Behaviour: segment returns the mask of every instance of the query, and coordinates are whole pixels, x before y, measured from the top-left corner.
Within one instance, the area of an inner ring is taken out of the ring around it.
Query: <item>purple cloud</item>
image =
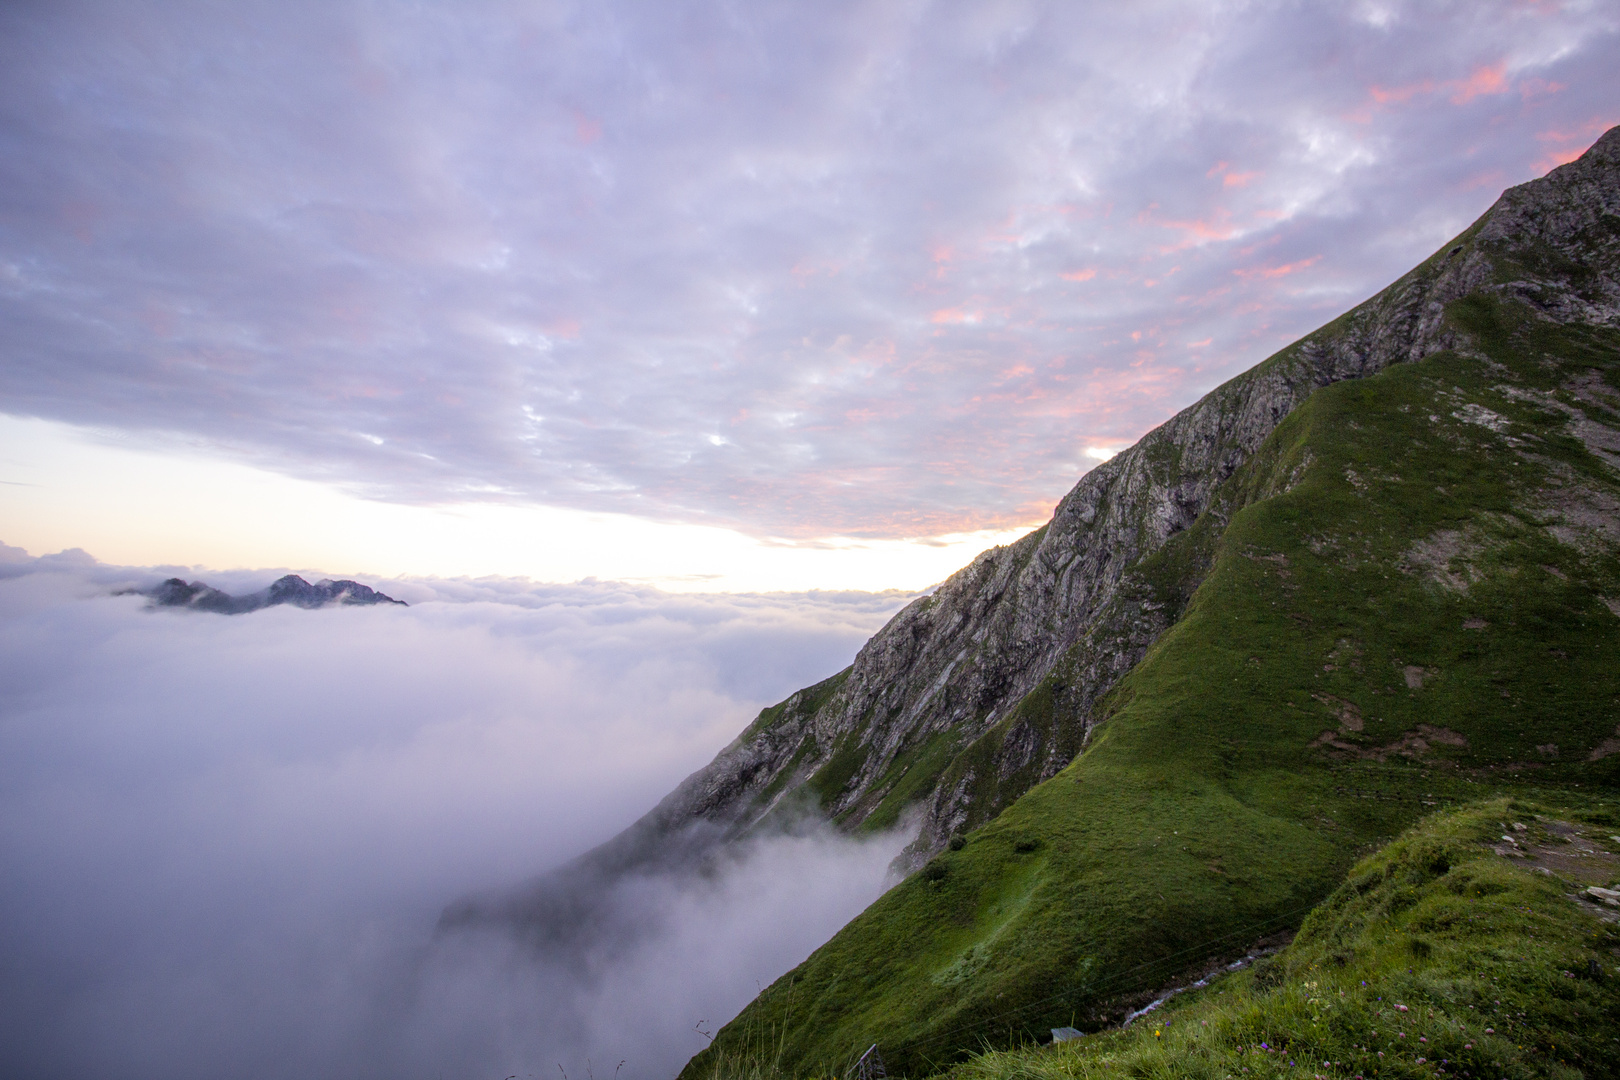
[[[247,461],[403,502],[510,499],[735,525],[758,535],[916,535],[1037,521],[1090,463],[1085,449],[1121,447],[1223,379],[1378,289],[1480,214],[1501,189],[1571,157],[1619,118],[1613,58],[1620,18],[1604,4],[1368,4],[1331,6],[822,4],[464,4],[396,9],[365,5],[17,4],[0,16],[0,411],[200,440]]]

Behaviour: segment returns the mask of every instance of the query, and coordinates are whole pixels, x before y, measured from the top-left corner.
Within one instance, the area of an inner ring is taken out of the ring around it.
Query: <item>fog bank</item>
[[[0,574],[0,1052],[13,1075],[45,1077],[501,1077],[610,1075],[622,1059],[625,1080],[670,1075],[719,1023],[876,897],[901,840],[804,835],[763,841],[706,875],[631,879],[610,900],[641,932],[591,943],[566,962],[541,956],[510,934],[488,928],[434,935],[443,905],[473,892],[511,886],[566,861],[621,830],[737,734],[760,708],[838,669],[905,598],[897,594],[677,596],[611,583],[542,586],[510,581],[370,581],[411,608],[269,609],[241,616],[149,609],[141,598],[112,592],[177,574],[235,592],[263,586],[282,570],[227,573],[108,567],[74,553],[37,560],[6,548]]]

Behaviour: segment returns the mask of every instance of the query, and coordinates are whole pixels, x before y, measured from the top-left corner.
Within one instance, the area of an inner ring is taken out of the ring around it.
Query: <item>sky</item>
[[[1611,2],[1081,3],[664,3],[16,2],[0,6],[0,539],[37,554],[77,547],[116,564],[315,567],[352,574],[615,579],[690,590],[926,588],[987,546],[1039,525],[1083,473],[1207,391],[1392,281],[1483,212],[1500,192],[1575,156],[1620,118],[1620,11]]]
[[[707,877],[662,873],[627,880],[602,900],[641,933],[600,933],[566,961],[532,953],[504,932],[434,934],[440,911],[460,898],[511,888],[613,836],[728,742],[763,707],[847,664],[862,641],[908,597],[854,593],[692,595],[604,582],[544,585],[514,580],[391,582],[411,606],[306,610],[279,606],[239,617],[151,607],[120,590],[152,581],[164,568],[110,566],[78,553],[37,558],[0,547],[0,1057],[5,1075],[54,1080],[206,1080],[213,1077],[416,1080],[568,1076],[626,1080],[667,1080],[740,1007],[881,894],[904,835],[854,841],[815,833],[764,840],[736,852]],[[264,585],[263,574],[221,575],[218,584],[240,593]]]

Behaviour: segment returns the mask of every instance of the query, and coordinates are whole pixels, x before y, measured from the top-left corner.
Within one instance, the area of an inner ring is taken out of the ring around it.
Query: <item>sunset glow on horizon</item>
[[[9,524],[2,541],[38,557],[77,547],[102,562],[127,566],[182,567],[204,579],[210,571],[278,567],[316,575],[384,580],[397,577],[525,578],[538,582],[569,582],[598,578],[653,585],[667,592],[799,592],[813,590],[917,591],[939,582],[987,548],[1012,542],[1031,528],[912,538],[827,537],[811,541],[753,537],[722,527],[656,521],[628,515],[510,503],[465,502],[426,506],[363,499],[331,485],[293,478],[201,453],[112,445],[103,437],[63,425],[0,417],[0,459],[17,479],[0,485],[0,518]]]

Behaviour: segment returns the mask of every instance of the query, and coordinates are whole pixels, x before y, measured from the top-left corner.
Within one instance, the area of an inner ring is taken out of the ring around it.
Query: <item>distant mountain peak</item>
[[[233,596],[199,581],[189,582],[177,577],[169,579],[150,589],[136,591],[149,598],[153,606],[187,608],[224,614],[240,614],[286,603],[309,610],[329,605],[360,606],[391,604],[406,606],[404,601],[397,600],[356,581],[324,579],[314,585],[294,573],[278,579],[263,590],[241,596]]]

